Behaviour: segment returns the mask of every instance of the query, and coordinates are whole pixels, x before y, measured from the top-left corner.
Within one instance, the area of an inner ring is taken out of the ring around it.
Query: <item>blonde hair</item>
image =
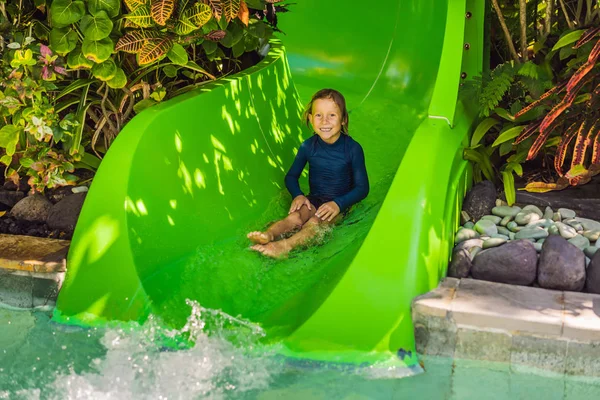
[[[313,95],[304,112],[303,118],[307,126],[310,127],[310,122],[309,117],[312,113],[313,104],[316,100],[321,99],[329,99],[335,102],[339,108],[341,113],[342,126],[341,133],[348,135],[349,125],[349,117],[344,96],[338,91],[333,89],[322,89]]]

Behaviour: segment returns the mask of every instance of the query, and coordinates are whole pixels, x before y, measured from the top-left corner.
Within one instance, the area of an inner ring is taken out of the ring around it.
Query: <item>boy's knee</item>
[[[303,222],[299,212],[293,212],[293,213],[289,215],[286,218],[289,222],[293,224],[297,227],[299,228],[300,227],[303,225]]]
[[[306,223],[306,224],[313,225],[318,225],[322,222],[320,218],[315,216],[312,216]]]

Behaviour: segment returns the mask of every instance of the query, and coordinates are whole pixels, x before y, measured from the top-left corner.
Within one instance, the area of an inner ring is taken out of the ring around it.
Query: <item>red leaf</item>
[[[527,126],[516,139],[513,144],[515,145],[520,143],[528,138],[534,134],[538,129],[540,125],[540,123],[538,122],[534,122]]]
[[[554,168],[561,178],[564,174],[562,171],[562,167],[566,154],[567,149],[569,144],[577,131],[577,126],[578,122],[575,122],[569,127],[563,135],[562,139],[557,148],[556,153],[554,159]]]
[[[576,49],[582,46],[590,41],[599,33],[600,33],[600,27],[594,27],[590,28],[586,31],[572,49]]]

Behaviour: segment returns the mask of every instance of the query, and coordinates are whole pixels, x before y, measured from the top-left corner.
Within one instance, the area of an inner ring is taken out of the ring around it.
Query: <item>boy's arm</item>
[[[288,172],[285,177],[285,184],[292,197],[292,199],[300,195],[303,195],[298,181],[301,174],[307,162],[306,150],[304,145],[301,145],[299,148],[294,161]]]
[[[364,199],[369,194],[369,183],[366,168],[364,154],[362,147],[357,142],[357,144],[352,151],[352,166],[354,187],[351,191],[344,195],[336,198],[333,201],[339,206],[340,210],[344,210]]]

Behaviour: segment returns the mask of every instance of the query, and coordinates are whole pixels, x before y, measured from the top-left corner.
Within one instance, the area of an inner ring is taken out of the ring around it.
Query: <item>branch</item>
[[[528,60],[527,47],[527,4],[526,0],[519,0],[520,12],[520,18],[521,54],[524,62]]]
[[[578,0],[577,9],[576,8],[575,18],[578,26],[581,26],[581,14],[583,7],[583,0]]]
[[[546,14],[545,27],[545,36],[549,35],[551,31],[552,25],[552,19],[554,12],[554,0],[547,0]]]
[[[495,10],[502,28],[510,51],[515,61],[520,62],[520,59],[517,53],[513,43],[512,38],[505,21],[497,0],[492,0],[493,6]]]
[[[559,0],[560,5],[562,10],[565,17],[565,19],[568,25],[569,29],[574,29],[574,25],[572,21],[570,19],[565,5],[564,0]]]

